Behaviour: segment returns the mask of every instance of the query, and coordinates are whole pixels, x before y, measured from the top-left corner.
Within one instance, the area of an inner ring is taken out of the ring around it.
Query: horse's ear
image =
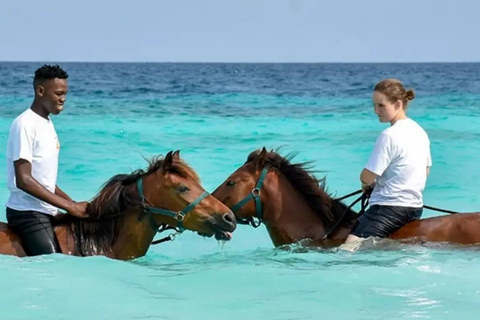
[[[173,152],[171,151],[169,152],[168,152],[163,161],[162,167],[162,171],[165,172],[169,171],[171,169],[173,160]]]
[[[264,168],[267,158],[267,151],[265,147],[263,147],[260,153],[257,158],[257,168],[258,170],[262,170]]]
[[[180,150],[175,150],[177,151],[174,151],[172,156],[173,156],[174,159],[180,159]]]

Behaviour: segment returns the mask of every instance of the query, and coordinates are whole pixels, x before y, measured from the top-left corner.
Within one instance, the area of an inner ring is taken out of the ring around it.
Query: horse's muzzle
[[[229,212],[224,214],[213,217],[210,221],[216,240],[230,240],[232,236],[231,237],[231,233],[236,229],[236,220],[234,214],[231,212]]]

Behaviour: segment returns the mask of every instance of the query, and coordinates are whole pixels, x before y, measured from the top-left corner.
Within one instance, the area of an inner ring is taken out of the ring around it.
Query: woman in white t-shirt
[[[387,237],[407,223],[420,218],[423,210],[423,200],[422,195],[431,165],[430,142],[427,134],[416,122],[407,117],[406,113],[409,101],[413,100],[415,96],[413,90],[406,90],[400,81],[393,79],[387,79],[378,83],[375,87],[373,95],[374,110],[381,123],[388,122],[392,125],[383,131],[378,137],[371,155],[360,176],[363,191],[373,188],[370,199],[370,207],[360,218],[345,242],[357,241],[361,238],[373,237]]]

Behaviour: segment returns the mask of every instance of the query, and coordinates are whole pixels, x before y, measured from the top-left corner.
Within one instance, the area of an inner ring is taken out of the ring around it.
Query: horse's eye
[[[188,187],[181,185],[183,186],[179,186],[178,189],[178,190],[180,193],[184,193],[188,191],[189,191]]]
[[[231,180],[228,180],[226,184],[228,186],[235,186],[236,182],[235,184],[235,181]]]

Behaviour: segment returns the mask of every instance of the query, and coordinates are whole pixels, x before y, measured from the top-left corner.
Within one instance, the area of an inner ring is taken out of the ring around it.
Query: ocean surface
[[[409,116],[423,126],[430,136],[433,165],[424,195],[425,204],[463,212],[480,211],[480,64],[184,64],[62,63],[69,74],[69,92],[64,112],[53,118],[61,144],[58,185],[76,200],[90,200],[110,176],[146,167],[145,158],[179,149],[182,156],[199,174],[206,189],[211,192],[257,148],[280,148],[282,154],[298,152],[294,161],[312,161],[319,177],[326,175],[328,191],[339,196],[359,189],[358,176],[367,160],[377,136],[388,125],[379,123],[374,113],[370,97],[373,86],[383,78],[396,77],[415,90],[416,96],[408,111]],[[264,227],[257,229],[239,225],[231,241],[223,245],[211,238],[206,239],[187,231],[173,242],[151,247],[146,257],[126,262],[99,257],[82,258],[59,255],[24,258],[0,256],[0,319],[376,319],[477,319],[480,306],[480,251],[478,247],[457,247],[441,245],[413,246],[386,241],[355,253],[307,249],[295,246],[285,250],[274,248]],[[5,150],[10,122],[30,105],[33,97],[32,80],[34,71],[43,63],[0,63],[0,187],[0,203],[4,204],[8,196],[6,185]],[[425,210],[424,217],[434,216],[439,213]],[[0,219],[5,221],[5,212],[1,209]]]

